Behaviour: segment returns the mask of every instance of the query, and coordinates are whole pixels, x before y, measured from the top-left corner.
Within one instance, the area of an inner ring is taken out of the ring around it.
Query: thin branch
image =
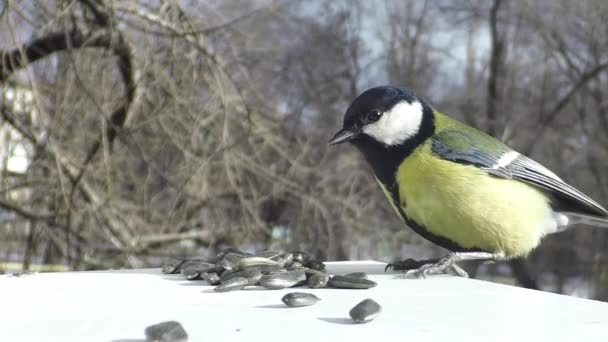
[[[535,140],[538,142],[548,129],[557,118],[560,113],[566,106],[578,91],[584,87],[588,83],[608,68],[608,61],[597,65],[593,68],[582,75],[579,79],[561,99],[556,104],[548,113],[544,118],[539,118],[539,130],[535,136]],[[530,155],[537,144],[529,144],[524,151],[525,155]]]
[[[121,104],[113,112],[110,116],[105,134],[105,137],[101,136],[96,140],[88,151],[82,166],[74,180],[74,187],[70,197],[74,194],[74,190],[86,171],[87,167],[95,156],[104,142],[107,142],[107,148],[110,150],[119,130],[125,127],[128,122],[133,116],[132,114],[138,93],[137,78],[138,80],[138,70],[134,64],[135,56],[134,52],[135,48],[131,45],[118,28],[114,27],[109,19],[109,14],[102,9],[103,5],[100,1],[86,0],[81,0],[95,15],[96,21],[99,25],[111,31],[116,32],[116,37],[109,47],[118,59],[117,64],[124,86],[125,94]]]
[[[108,36],[99,34],[87,37],[78,32],[53,32],[41,38],[35,39],[26,43],[19,47],[9,51],[4,50],[0,50],[0,82],[4,82],[13,73],[17,70],[29,64],[46,57],[54,53],[67,50],[69,46],[77,48],[98,47],[108,47],[111,41]]]
[[[33,221],[42,221],[46,222],[52,219],[54,219],[54,215],[50,214],[40,214],[29,210],[22,207],[18,204],[4,199],[0,197],[0,208],[7,210],[16,214],[26,219]]]
[[[500,103],[500,98],[498,89],[499,75],[501,71],[501,65],[503,58],[504,43],[498,32],[498,12],[502,3],[502,0],[494,0],[490,13],[491,46],[490,59],[490,67],[487,88],[487,100],[486,109],[488,121],[488,133],[493,136],[496,136],[498,132],[498,124],[497,119],[499,116],[498,107]]]

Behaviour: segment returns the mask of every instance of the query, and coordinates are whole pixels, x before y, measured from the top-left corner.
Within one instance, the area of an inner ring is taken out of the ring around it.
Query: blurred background
[[[324,260],[430,258],[446,253],[409,231],[391,209],[359,153],[351,146],[327,147],[327,141],[340,126],[345,108],[359,93],[372,86],[387,84],[409,87],[430,101],[438,110],[480,128],[540,162],[601,203],[608,205],[608,6],[607,0],[331,1],[211,0],[207,1],[7,0],[0,2],[0,272],[81,270],[159,266],[170,257],[206,257],[230,246],[249,251],[273,248],[304,250]],[[608,231],[582,227],[548,237],[529,258],[508,263],[472,265],[467,269],[477,278],[608,301]]]

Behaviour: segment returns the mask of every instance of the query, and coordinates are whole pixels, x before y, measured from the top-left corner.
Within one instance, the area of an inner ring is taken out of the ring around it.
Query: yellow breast
[[[421,145],[397,170],[397,180],[399,187],[401,206],[408,217],[434,234],[444,237],[466,248],[480,248],[485,251],[502,252],[509,257],[524,256],[537,246],[547,225],[553,219],[548,197],[543,192],[522,182],[494,177],[475,167],[443,160],[432,155],[430,151],[430,144]]]

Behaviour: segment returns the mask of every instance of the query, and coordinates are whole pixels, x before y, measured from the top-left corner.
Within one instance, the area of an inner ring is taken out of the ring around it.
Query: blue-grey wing
[[[445,130],[433,137],[432,146],[432,151],[443,159],[463,164],[473,165],[480,168],[497,177],[519,180],[546,190],[555,200],[552,204],[560,211],[568,211],[603,217],[608,217],[608,211],[596,202],[575,188],[568,184],[548,169],[531,159],[514,151],[507,146],[495,139],[482,133],[477,134],[470,131]]]

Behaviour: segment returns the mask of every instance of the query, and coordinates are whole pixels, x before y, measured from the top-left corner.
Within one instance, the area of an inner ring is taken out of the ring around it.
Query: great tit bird
[[[367,90],[355,99],[344,114],[343,128],[329,141],[330,145],[350,142],[359,150],[370,165],[380,186],[396,211],[413,230],[430,241],[452,252],[442,258],[420,261],[410,259],[389,265],[393,269],[406,271],[417,276],[442,273],[450,269],[463,277],[467,274],[455,262],[466,260],[504,260],[526,256],[537,246],[545,235],[561,231],[571,225],[579,223],[608,227],[608,211],[584,194],[566,183],[553,172],[488,135],[436,111],[426,101],[409,90],[390,86],[382,86]]]

